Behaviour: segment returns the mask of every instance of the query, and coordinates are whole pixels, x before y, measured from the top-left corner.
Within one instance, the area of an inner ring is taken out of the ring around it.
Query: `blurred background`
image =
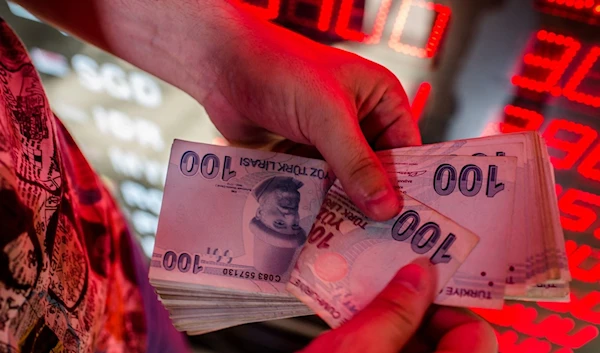
[[[396,74],[405,87],[425,143],[525,130],[538,130],[546,139],[556,174],[559,203],[573,280],[573,295],[569,304],[507,303],[502,311],[476,311],[496,326],[502,353],[590,353],[600,351],[600,219],[600,139],[597,132],[600,125],[600,0],[308,0],[240,0],[248,11],[323,43],[351,51],[385,66]],[[25,43],[43,80],[54,111],[64,122],[93,166],[108,185],[119,202],[147,255],[151,253],[160,209],[170,146],[174,138],[209,143],[217,142],[220,136],[199,104],[184,93],[154,77],[94,47],[85,44],[39,21],[21,7],[9,1],[0,3],[0,15],[8,21]],[[316,317],[305,317],[241,326],[189,339],[199,352],[291,352],[302,347],[327,327]]]

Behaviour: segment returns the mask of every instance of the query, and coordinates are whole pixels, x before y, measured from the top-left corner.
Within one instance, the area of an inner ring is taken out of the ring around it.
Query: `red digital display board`
[[[597,352],[600,348],[599,332],[600,318],[600,293],[597,288],[600,278],[600,172],[600,139],[597,131],[600,114],[600,45],[593,33],[600,33],[600,28],[595,27],[600,19],[600,1],[535,0],[535,7],[545,14],[579,22],[573,25],[557,28],[549,24],[534,32],[517,63],[517,71],[512,76],[511,82],[514,86],[514,97],[504,110],[503,118],[498,129],[502,132],[539,130],[545,138],[556,174],[558,203],[561,214],[561,222],[567,238],[566,245],[573,280],[571,303],[507,303],[502,311],[474,310],[498,327],[498,337],[502,353],[523,352],[540,353]],[[572,33],[583,33],[579,37]],[[560,185],[564,181],[569,187]]]
[[[283,2],[276,0],[237,0],[251,12],[262,18],[285,24],[299,25],[304,32],[317,31],[329,34],[332,38],[354,41],[367,45],[375,45],[386,39],[390,48],[400,53],[421,58],[430,58],[434,57],[444,36],[451,14],[450,7],[435,2],[420,0],[406,0],[401,3],[400,8],[396,13],[391,13],[392,0],[381,0],[371,29],[366,30],[361,26],[363,13],[358,5],[362,5],[365,1],[351,0],[291,0]],[[435,20],[425,41],[419,45],[414,43],[404,43],[403,38],[403,31],[413,14],[419,11],[427,11],[435,14]],[[393,28],[389,38],[382,38],[385,23],[393,23]]]

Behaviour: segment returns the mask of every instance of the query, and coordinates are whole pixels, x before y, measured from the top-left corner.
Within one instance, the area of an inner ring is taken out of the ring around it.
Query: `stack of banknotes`
[[[163,202],[149,276],[151,282],[177,328],[190,334],[200,334],[240,324],[305,315],[317,314],[332,327],[337,327],[363,308],[383,289],[397,270],[417,258],[426,257],[430,266],[436,267],[438,291],[436,304],[475,308],[501,308],[505,299],[540,301],[568,301],[570,276],[557,204],[553,171],[543,139],[536,132],[524,132],[377,152],[403,203],[400,213],[387,222],[376,222],[366,217],[351,201],[324,161],[259,150],[215,146],[176,140],[172,147]]]

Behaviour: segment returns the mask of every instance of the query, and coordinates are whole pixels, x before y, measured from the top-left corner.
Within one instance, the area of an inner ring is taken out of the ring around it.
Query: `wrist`
[[[170,66],[165,73],[165,79],[170,80],[173,76],[177,82],[169,82],[185,91],[201,103],[206,95],[210,92],[225,68],[225,62],[229,61],[230,46],[235,45],[236,37],[240,35],[239,10],[226,1],[218,1],[218,5],[212,0],[206,1],[195,1],[191,4],[185,0],[187,9],[176,9],[171,19],[161,24],[160,28],[166,29],[155,38],[150,41],[152,46],[156,47],[157,55],[167,54],[171,61]],[[178,74],[174,75],[175,70]]]

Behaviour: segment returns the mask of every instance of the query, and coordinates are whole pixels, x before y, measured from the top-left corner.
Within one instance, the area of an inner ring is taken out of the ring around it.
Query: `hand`
[[[218,78],[209,93],[202,97],[196,97],[206,109],[212,121],[231,145],[258,148],[268,148],[295,154],[306,154],[313,145],[331,166],[354,203],[373,219],[382,220],[391,218],[400,211],[399,201],[373,150],[420,144],[420,136],[411,115],[406,95],[397,78],[385,68],[351,53],[316,43],[286,30],[240,13],[236,19],[235,33],[215,58],[218,63]],[[228,38],[226,31],[220,35]]]
[[[316,339],[300,353],[318,353],[322,352],[335,353],[433,353],[498,353],[497,341],[493,330],[486,322],[470,312],[459,308],[430,306],[434,298],[435,278],[432,269],[422,267],[417,263],[413,263],[400,270],[384,290],[371,303],[348,322],[340,327],[325,333]]]
[[[262,147],[300,154],[306,153],[310,146],[315,147],[331,166],[354,203],[373,219],[386,220],[400,212],[399,202],[372,148],[383,149],[420,144],[418,130],[411,116],[406,94],[395,76],[383,67],[347,52],[316,43],[280,27],[255,18],[236,7],[237,1],[191,0],[168,0],[151,4],[142,0],[102,0],[86,1],[64,0],[15,0],[37,16],[99,47],[180,88],[195,98],[205,107],[216,126],[230,143],[257,148]]]

